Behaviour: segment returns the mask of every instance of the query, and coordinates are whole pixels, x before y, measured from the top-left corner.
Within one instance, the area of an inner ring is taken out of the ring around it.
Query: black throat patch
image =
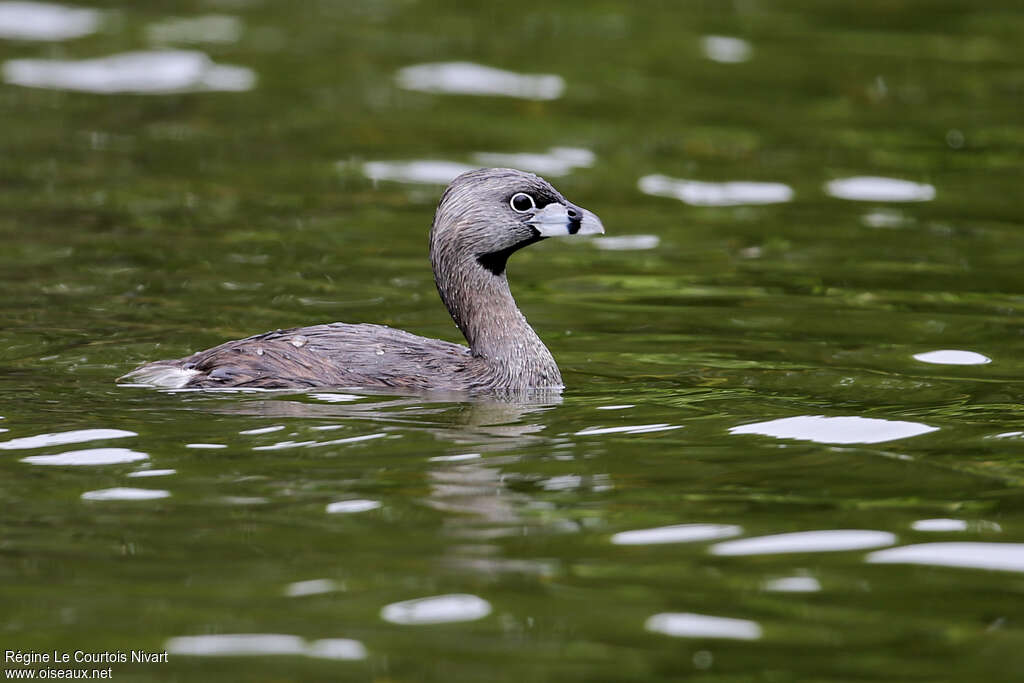
[[[477,256],[477,262],[483,267],[494,275],[499,276],[503,274],[506,268],[508,258],[516,251],[544,239],[537,231],[531,238],[501,250]]]

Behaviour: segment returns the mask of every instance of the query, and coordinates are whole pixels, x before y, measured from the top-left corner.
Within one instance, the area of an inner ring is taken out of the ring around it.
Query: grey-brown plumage
[[[516,250],[551,236],[604,233],[597,216],[572,204],[541,177],[512,169],[481,169],[458,176],[441,196],[430,235],[430,259],[441,298],[470,347],[425,337],[379,325],[335,323],[270,332],[220,345],[184,358],[147,363],[119,379],[162,387],[202,387],[304,388],[338,386],[430,391],[434,390],[514,394],[536,389],[562,389],[562,378],[553,357],[514,303],[505,274],[506,259]]]

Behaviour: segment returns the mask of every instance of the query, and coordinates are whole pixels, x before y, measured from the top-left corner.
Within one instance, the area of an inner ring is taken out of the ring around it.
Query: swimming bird
[[[210,388],[241,387],[264,388],[358,387],[420,391],[445,391],[515,395],[537,390],[561,390],[564,384],[554,358],[516,305],[507,282],[506,262],[515,251],[550,237],[603,234],[604,228],[596,214],[572,204],[547,181],[531,173],[506,168],[484,168],[457,176],[442,193],[430,233],[430,259],[439,296],[469,346],[424,337],[382,325],[334,323],[279,330],[233,341],[181,358],[147,363],[121,377],[118,381],[169,388]]]

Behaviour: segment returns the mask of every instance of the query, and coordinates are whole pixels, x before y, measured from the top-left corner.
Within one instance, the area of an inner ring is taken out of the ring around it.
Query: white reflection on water
[[[864,214],[861,219],[863,224],[871,228],[890,229],[904,227],[913,221],[899,211],[888,209],[875,209]]]
[[[966,531],[968,528],[968,524],[965,520],[942,518],[930,519],[917,520],[911,524],[911,528],[917,531],[939,532],[958,531]]]
[[[367,653],[363,644],[356,640],[331,638],[313,641],[309,643],[299,636],[280,634],[217,634],[215,635],[185,636],[169,638],[164,644],[164,649],[170,654],[188,656],[249,656],[294,655],[341,660],[360,660],[365,658]]]
[[[544,489],[550,491],[563,491],[583,488],[584,480],[582,476],[569,474],[571,475],[557,475],[545,479],[540,483]],[[604,476],[607,481],[607,475]]]
[[[793,576],[774,579],[766,582],[763,586],[764,590],[772,592],[792,592],[796,593],[809,592],[819,592],[821,588],[820,582],[813,577],[805,576]]]
[[[265,497],[251,496],[223,496],[218,499],[223,503],[229,505],[247,506],[254,505],[262,505],[270,502],[270,499]]]
[[[223,449],[227,448],[227,444],[207,443],[188,443],[184,445],[185,448],[196,449]]]
[[[466,453],[464,454],[460,454],[439,456],[435,456],[428,458],[428,462],[456,462],[480,459],[482,454],[476,453]]]
[[[580,167],[591,167],[595,161],[596,155],[588,149],[569,147],[552,147],[545,153],[503,153],[481,152],[474,154],[473,159],[483,166],[508,167],[526,170],[543,175],[552,176],[563,176]]]
[[[371,434],[348,437],[325,441],[319,441],[311,440],[301,441],[287,440],[268,445],[256,446],[251,448],[255,451],[267,451],[284,450],[294,448],[307,447],[311,448],[354,443],[384,438],[388,436],[386,433],[380,432]]]
[[[642,177],[638,182],[639,189],[646,194],[677,199],[693,206],[732,206],[781,203],[791,201],[794,195],[793,189],[784,184],[767,182],[737,181],[716,183],[673,178],[656,174]]]
[[[285,429],[285,425],[276,425],[272,426],[243,430],[238,433],[244,435],[257,435],[276,432]]]
[[[468,62],[441,62],[409,66],[399,70],[395,79],[401,88],[433,93],[505,96],[538,100],[553,100],[561,96],[566,84],[560,76],[548,74],[522,74]]]
[[[305,640],[297,636],[280,634],[218,634],[212,635],[173,637],[164,642],[164,649],[173,655],[210,656],[296,655],[305,654],[306,648]]]
[[[17,438],[0,443],[0,450],[19,449],[28,449],[77,443],[103,439],[112,439],[137,436],[137,433],[129,431],[116,429],[85,429],[64,432],[46,433],[34,436]]]
[[[727,556],[846,551],[891,545],[896,542],[896,535],[884,531],[840,529],[842,530],[821,530],[787,533],[741,539],[717,544],[710,548],[710,554]]]
[[[913,356],[915,360],[922,362],[934,364],[953,365],[978,365],[990,363],[992,359],[977,352],[959,350],[945,349],[916,354]]]
[[[311,595],[321,594],[343,590],[343,586],[330,579],[315,579],[309,580],[294,582],[287,585],[284,592],[287,597],[299,597]]]
[[[380,508],[382,504],[378,501],[363,499],[348,500],[333,502],[326,506],[326,512],[332,514],[343,514],[363,512]]]
[[[300,441],[286,440],[269,445],[259,446],[254,446],[251,450],[258,451],[267,451],[280,450],[311,445],[318,442],[312,441]]]
[[[599,249],[606,250],[622,251],[629,250],[648,250],[656,248],[660,242],[660,238],[656,235],[636,234],[638,235],[625,235],[606,237],[601,237],[591,241]]]
[[[646,630],[675,637],[692,638],[714,638],[748,640],[756,640],[762,637],[762,630],[759,624],[754,621],[689,613],[659,613],[648,618],[644,626]]]
[[[388,434],[382,432],[342,438],[321,442],[316,442],[311,444],[310,447],[318,447],[343,444],[354,443],[388,437]]]
[[[320,392],[309,394],[309,396],[323,402],[332,403],[349,402],[361,399],[362,396],[352,394]]]
[[[176,469],[153,469],[151,470],[142,470],[130,473],[126,475],[127,477],[138,478],[165,476],[176,474]]]
[[[673,430],[682,428],[682,426],[678,426],[665,423],[623,426],[602,428],[589,428],[576,432],[575,435],[596,435],[620,433],[631,434],[637,434]]]
[[[935,198],[935,186],[899,179],[869,176],[859,176],[834,180],[827,183],[825,187],[826,193],[837,198],[859,201],[907,202],[929,201]]]
[[[681,524],[637,530],[626,531],[614,534],[610,539],[612,544],[621,545],[638,545],[680,543],[703,541],[735,536],[742,533],[742,527],[734,525],[716,524]]]
[[[473,155],[474,164],[442,160],[370,161],[361,164],[361,171],[368,178],[375,181],[392,181],[410,183],[444,185],[463,173],[487,166],[510,167],[554,177],[563,176],[580,167],[589,167],[594,163],[595,155],[587,149],[566,147],[552,147],[543,153],[512,153],[478,152]],[[339,169],[349,168],[349,162],[338,162]]]
[[[100,448],[67,452],[58,454],[30,456],[21,459],[21,462],[38,465],[67,466],[85,466],[119,464],[148,459],[148,454],[123,448]]]
[[[512,533],[521,533],[523,521],[519,511],[530,503],[527,496],[505,489],[506,479],[498,468],[484,467],[471,461],[464,463],[453,463],[429,473],[431,490],[429,497],[423,501],[431,508],[452,514],[452,525],[460,527],[458,533],[475,537],[503,536]]]
[[[0,38],[25,40],[58,41],[71,39],[91,34],[98,30],[102,16],[102,12],[92,9],[66,6],[57,4],[37,2],[0,2]]]
[[[543,578],[549,580],[558,575],[560,570],[558,562],[547,560],[521,560],[492,557],[472,557],[474,548],[465,546],[452,548],[453,553],[457,556],[444,561],[445,566],[456,568],[460,570],[471,570],[489,575],[493,575],[505,573],[529,575]],[[477,546],[478,550],[487,546]]]
[[[153,94],[210,91],[244,91],[254,88],[256,77],[252,70],[244,67],[215,64],[206,54],[196,51],[156,50],[124,53],[98,58],[80,60],[26,59],[9,60],[3,64],[3,78],[7,83],[31,87],[99,93],[128,93]]]
[[[220,394],[272,394],[279,390],[253,387],[186,387],[162,390],[161,393],[171,394],[186,393],[207,394],[205,395]],[[143,384],[125,383],[117,386],[127,388],[133,387],[153,389],[152,385],[148,384]]]
[[[398,624],[419,625],[471,621],[481,619],[491,613],[491,606],[486,600],[470,594],[450,594],[422,598],[389,604],[381,609],[381,619]]]
[[[869,554],[866,559],[871,563],[917,564],[924,565],[1024,572],[1024,544],[1017,543],[954,542],[947,543],[930,543],[905,546],[878,551]]]
[[[310,643],[305,653],[307,657],[322,659],[339,660],[347,660],[351,661],[365,659],[367,655],[366,647],[359,641],[351,639],[331,638],[317,640]]]
[[[827,417],[819,416],[800,416],[738,426],[729,429],[730,434],[756,434],[775,437],[810,441],[829,444],[871,444],[907,438],[935,431],[939,428],[920,423],[848,416],[844,417]]]
[[[611,491],[614,487],[608,474],[602,472],[587,476],[570,474],[553,476],[541,481],[542,489],[550,491],[587,490],[595,492]]]
[[[241,20],[235,16],[210,14],[196,17],[173,17],[149,24],[146,28],[146,35],[149,42],[155,44],[194,43],[234,43],[240,39],[243,28]]]
[[[365,176],[374,181],[379,181],[383,180],[412,183],[445,185],[459,175],[477,168],[476,166],[455,162],[440,160],[416,160],[412,161],[375,161],[367,162],[362,165],[362,170]]]
[[[113,488],[84,492],[81,496],[82,499],[96,501],[124,501],[147,500],[166,498],[170,496],[170,492],[165,490],[145,489],[125,487],[117,487]]]
[[[701,38],[701,48],[707,58],[720,63],[738,63],[748,61],[751,57],[753,49],[749,42],[739,38],[726,36],[708,35]]]

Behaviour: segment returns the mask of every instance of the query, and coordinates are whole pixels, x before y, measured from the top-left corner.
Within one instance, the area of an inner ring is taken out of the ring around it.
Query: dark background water
[[[624,681],[946,681],[1019,680],[1024,666],[1024,549],[1021,223],[1024,81],[1017,2],[504,3],[304,2],[97,3],[94,31],[68,40],[0,37],[0,302],[0,600],[0,648],[27,651],[171,651],[168,664],[112,664],[115,680]],[[578,167],[548,177],[572,200],[600,214],[609,234],[604,240],[548,241],[517,254],[509,266],[514,295],[560,363],[568,387],[560,404],[525,406],[324,392],[305,394],[168,393],[115,386],[113,379],[143,360],[174,356],[262,330],[337,320],[385,323],[426,335],[459,340],[433,289],[425,237],[442,184],[382,179],[369,162],[447,161],[479,166],[479,153],[542,154],[549,165],[560,147],[577,148]],[[554,99],[424,92],[401,86],[404,67],[454,61],[565,79]],[[73,70],[61,88],[17,84],[14,59],[78,60],[167,47],[205,52],[150,66],[126,85],[123,64],[103,71],[99,82],[131,91],[170,73],[172,93],[98,93],[95,77]],[[460,594],[443,623],[394,623],[385,606],[411,599]],[[819,532],[754,548],[717,543],[794,532]],[[880,176],[852,200],[827,182]],[[105,465],[52,465],[58,455],[122,461]],[[778,183],[767,187],[679,186],[682,181]],[[654,175],[688,201],[650,193]],[[615,534],[677,525],[700,525],[642,535]],[[931,364],[914,355],[954,350]]]

